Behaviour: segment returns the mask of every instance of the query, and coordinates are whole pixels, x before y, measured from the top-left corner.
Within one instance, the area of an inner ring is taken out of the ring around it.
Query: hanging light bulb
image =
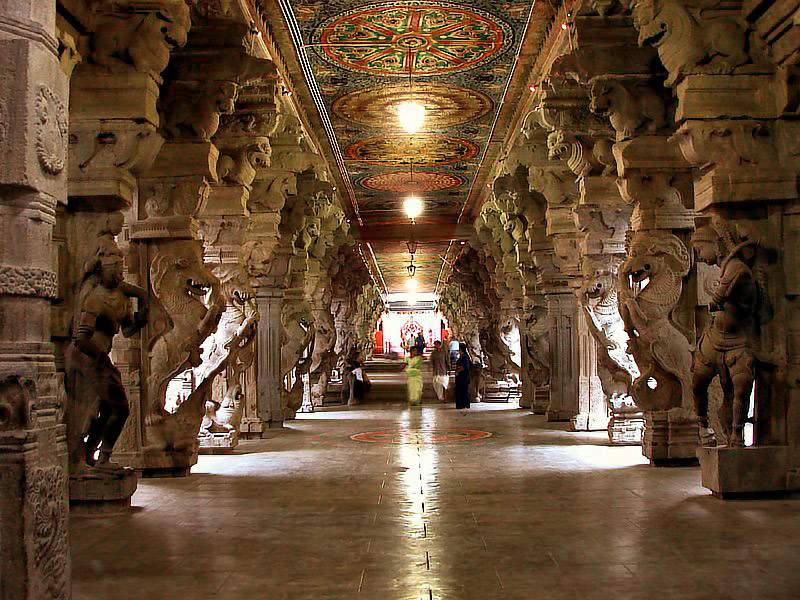
[[[396,108],[400,125],[402,129],[408,133],[416,133],[420,131],[424,123],[426,111],[424,105],[412,100],[398,103]]]
[[[414,196],[410,196],[405,199],[404,204],[404,210],[407,216],[413,221],[420,215],[423,209],[423,203],[418,197]]]

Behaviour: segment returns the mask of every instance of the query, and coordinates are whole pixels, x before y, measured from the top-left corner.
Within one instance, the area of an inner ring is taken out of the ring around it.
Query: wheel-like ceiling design
[[[346,155],[351,159],[379,166],[406,166],[412,164],[420,166],[435,166],[448,165],[474,158],[478,152],[478,147],[469,140],[430,134],[400,135],[362,139],[346,148]]]
[[[440,130],[465,124],[480,118],[489,113],[493,107],[492,100],[486,95],[478,91],[455,86],[450,86],[426,81],[419,89],[407,83],[357,90],[336,99],[332,107],[334,115],[356,124],[378,129],[393,127],[399,130],[399,125],[387,120],[387,116],[395,113],[399,104],[410,101],[424,101],[427,111],[426,129],[432,131]]]
[[[359,181],[359,185],[367,189],[400,193],[418,193],[433,192],[458,188],[464,183],[464,178],[445,173],[431,172],[427,171],[415,172],[401,171],[403,172],[392,172],[369,176]]]
[[[416,222],[452,230],[474,181],[517,57],[532,1],[475,0],[463,2],[411,1],[367,2],[355,0],[290,0],[313,79],[320,94],[316,102],[331,122],[335,147],[339,148],[362,223],[362,232],[369,234],[385,225],[408,226],[409,240],[414,235],[402,207],[404,198],[411,193],[422,198],[426,209]],[[409,254],[404,240],[372,241],[372,252],[390,291],[403,291]],[[434,291],[448,242],[419,243],[415,263],[421,291]],[[409,100],[425,105],[426,115],[421,132],[409,135],[400,128],[396,106]]]
[[[317,30],[315,41],[325,59],[345,69],[383,76],[409,76],[424,77],[468,70],[491,60],[511,44],[512,38],[510,26],[489,14],[463,5],[433,2],[403,2],[399,3],[384,3],[349,10],[330,19]]]

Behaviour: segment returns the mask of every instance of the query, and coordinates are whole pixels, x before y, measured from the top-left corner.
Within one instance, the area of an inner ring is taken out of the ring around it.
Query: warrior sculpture
[[[758,310],[760,297],[759,285],[753,270],[757,248],[755,242],[739,235],[726,222],[718,221],[699,228],[691,238],[698,260],[721,268],[721,273],[709,304],[710,320],[701,338],[694,357],[692,387],[702,443],[708,446],[717,445],[716,433],[709,426],[708,410],[709,400],[708,390],[713,379],[719,376],[724,396],[718,415],[723,434],[729,447],[743,446],[743,433],[755,377],[754,360],[752,348],[752,327]]]

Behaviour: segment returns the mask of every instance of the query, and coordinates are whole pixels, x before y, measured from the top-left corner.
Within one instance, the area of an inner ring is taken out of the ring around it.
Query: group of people
[[[433,374],[433,386],[437,399],[442,403],[445,399],[445,393],[449,386],[449,372],[455,369],[455,381],[454,392],[456,408],[470,408],[469,392],[472,363],[466,344],[460,342],[458,356],[454,366],[451,359],[449,349],[437,339],[431,352],[430,358]],[[410,354],[405,360],[404,368],[407,379],[408,401],[411,406],[421,405],[423,389],[422,367],[425,361],[424,352],[426,345],[421,335],[410,348]],[[342,391],[349,389],[350,395],[348,404],[357,404],[362,401],[371,384],[365,370],[359,348],[354,345],[349,352],[346,361],[346,371],[345,376],[349,383]]]
[[[407,378],[408,401],[411,406],[421,405],[423,386],[422,366],[425,360],[423,353],[425,348],[415,344],[410,351],[410,355],[406,360],[405,370]],[[442,347],[442,342],[437,340],[431,353],[430,357],[433,373],[433,385],[435,394],[440,402],[444,401],[445,393],[449,385],[449,372],[452,366],[449,350]],[[456,408],[469,408],[470,404],[469,396],[471,360],[465,343],[460,343],[458,359],[455,364],[455,388],[454,392]]]

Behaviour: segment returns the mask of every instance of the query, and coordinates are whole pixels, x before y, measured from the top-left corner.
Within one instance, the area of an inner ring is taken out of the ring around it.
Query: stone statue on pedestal
[[[100,233],[95,254],[86,263],[73,326],[73,342],[67,353],[67,385],[70,401],[69,445],[70,461],[73,473],[88,470],[93,473],[118,473],[122,468],[109,461],[114,447],[129,415],[128,401],[119,371],[109,357],[114,336],[121,330],[126,337],[134,335],[146,324],[148,309],[146,291],[123,281],[123,255],[114,238],[122,228],[122,215],[114,212]],[[139,312],[133,312],[130,298],[138,298]]]
[[[758,281],[753,272],[757,248],[756,243],[738,235],[730,226],[721,221],[698,228],[692,236],[692,242],[699,261],[721,267],[721,273],[709,304],[710,320],[699,342],[692,366],[692,387],[700,431],[701,441],[704,446],[715,446],[718,442],[717,435],[709,425],[708,409],[709,403],[709,387],[714,378],[719,376],[724,398],[718,416],[725,440],[730,447],[742,447],[744,428],[755,378],[754,357],[752,350],[752,326],[758,309],[760,297]]]

